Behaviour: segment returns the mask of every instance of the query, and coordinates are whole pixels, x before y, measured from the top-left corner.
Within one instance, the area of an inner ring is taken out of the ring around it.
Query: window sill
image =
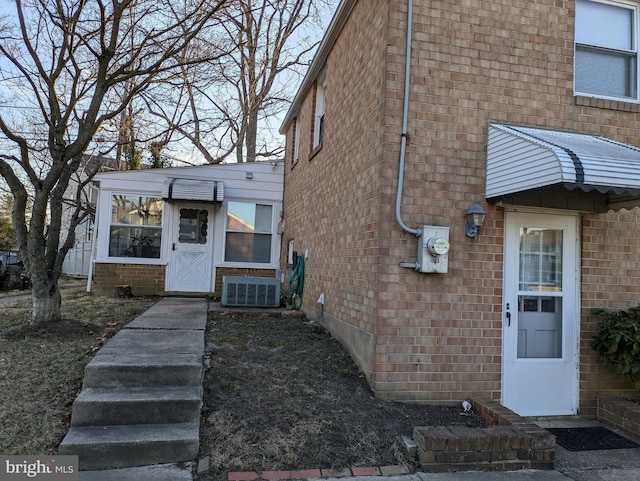
[[[151,258],[125,257],[106,257],[102,258],[96,258],[95,261],[97,263],[112,264],[127,264],[150,265],[167,265],[166,261],[161,259]]]
[[[318,154],[318,152],[322,150],[323,143],[321,141],[317,146],[313,148],[308,159],[311,160],[315,157],[314,156]]]
[[[578,95],[574,97],[575,99],[575,104],[579,106],[595,107],[598,108],[622,111],[636,113],[640,112],[640,104],[632,102],[599,98],[595,97],[590,97]]]

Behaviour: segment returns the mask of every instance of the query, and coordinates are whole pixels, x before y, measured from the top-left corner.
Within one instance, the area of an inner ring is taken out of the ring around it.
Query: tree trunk
[[[31,323],[45,323],[61,320],[61,296],[58,283],[49,281],[40,281],[33,279],[34,282],[32,290],[32,310]]]
[[[250,113],[249,111],[245,140],[247,161],[252,162],[256,161],[257,143],[257,135],[258,113],[258,109],[253,109]]]

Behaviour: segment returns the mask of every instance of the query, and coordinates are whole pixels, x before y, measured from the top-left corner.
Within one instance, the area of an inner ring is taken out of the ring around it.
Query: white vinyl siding
[[[637,6],[632,4],[608,1],[577,0],[576,5],[575,58],[575,92],[580,94],[637,100]]]

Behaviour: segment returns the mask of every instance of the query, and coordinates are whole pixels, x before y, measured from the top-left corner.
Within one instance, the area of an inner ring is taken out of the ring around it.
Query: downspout
[[[408,123],[409,97],[411,66],[412,23],[413,0],[408,0],[407,26],[406,45],[404,98],[400,152],[400,160],[396,201],[396,217],[399,224],[404,231],[417,235],[419,234],[419,230],[408,227],[403,221],[401,215],[401,209],[405,162],[407,138],[408,136],[407,127]]]

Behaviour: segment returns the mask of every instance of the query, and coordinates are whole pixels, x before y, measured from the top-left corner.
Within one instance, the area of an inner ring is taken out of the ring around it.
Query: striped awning
[[[573,133],[498,124],[490,124],[488,136],[486,195],[487,201],[493,203],[512,204],[596,212],[640,206],[640,148],[602,137]]]

